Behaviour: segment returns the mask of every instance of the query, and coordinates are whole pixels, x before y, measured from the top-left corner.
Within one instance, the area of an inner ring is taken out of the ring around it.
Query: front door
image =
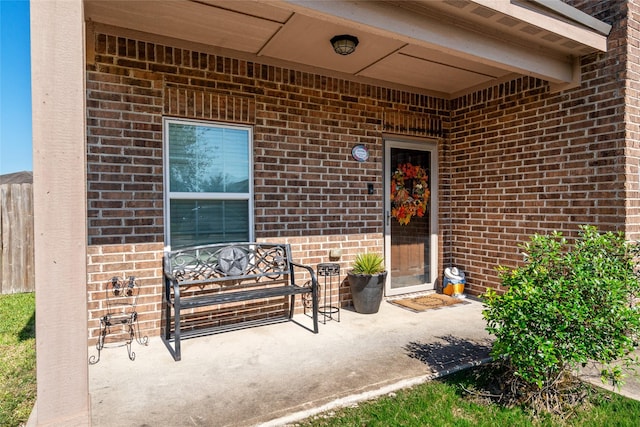
[[[385,147],[385,252],[388,274],[386,289],[386,296],[425,291],[434,289],[437,273],[436,269],[437,255],[437,146],[434,142],[424,141],[409,141],[386,139]]]

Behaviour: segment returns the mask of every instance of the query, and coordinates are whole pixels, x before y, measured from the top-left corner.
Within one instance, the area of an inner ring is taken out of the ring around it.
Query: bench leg
[[[164,333],[165,339],[168,343],[171,337],[170,325],[171,321],[171,302],[166,300],[165,305],[166,303],[165,314],[165,328]]]
[[[317,287],[313,287],[312,290],[312,303],[313,317],[314,329],[314,333],[318,333],[318,317],[319,305],[317,291]]]
[[[174,334],[175,344],[175,354],[174,361],[181,361],[181,355],[180,332],[180,310],[179,305],[174,306],[175,322],[175,330]]]
[[[292,319],[294,314],[295,306],[295,295],[292,294],[290,298],[289,318],[290,319]]]

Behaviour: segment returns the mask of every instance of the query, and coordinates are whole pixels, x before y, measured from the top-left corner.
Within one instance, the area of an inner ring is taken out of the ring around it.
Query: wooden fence
[[[0,184],[0,294],[8,294],[26,292],[31,292],[35,290],[34,265],[33,191],[31,182],[22,184]]]

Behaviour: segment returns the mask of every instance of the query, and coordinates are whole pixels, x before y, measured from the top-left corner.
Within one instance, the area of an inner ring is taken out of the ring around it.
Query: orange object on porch
[[[464,288],[466,281],[464,273],[454,266],[453,268],[446,268],[445,271],[443,285],[443,293],[450,296],[463,297],[464,299]]]

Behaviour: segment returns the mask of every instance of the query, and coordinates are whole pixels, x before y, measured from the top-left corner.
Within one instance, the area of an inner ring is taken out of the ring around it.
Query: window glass
[[[249,192],[249,164],[248,141],[249,133],[248,129],[234,129],[187,125],[176,123],[169,123],[169,148],[170,192]]]
[[[166,236],[168,245],[174,248],[195,245],[239,241],[243,242],[252,240],[252,183],[250,156],[251,150],[251,129],[247,127],[214,124],[170,119],[165,119],[165,166]]]
[[[213,243],[236,242],[245,242],[250,240],[248,233],[248,202],[241,200],[220,201],[216,200],[174,200],[170,201],[171,235],[171,246],[177,248],[187,246]]]

